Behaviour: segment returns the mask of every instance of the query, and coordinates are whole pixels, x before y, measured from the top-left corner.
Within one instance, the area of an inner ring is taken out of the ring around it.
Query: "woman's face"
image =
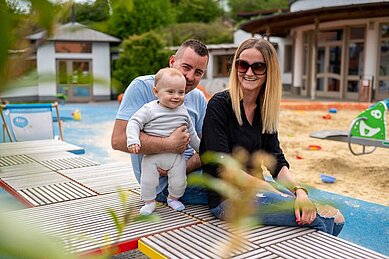
[[[241,52],[240,57],[236,60],[241,60],[245,66],[237,67],[238,79],[240,83],[240,87],[241,87],[243,91],[259,91],[266,80],[266,65],[262,53],[254,48],[250,48],[252,49],[247,49]],[[246,72],[238,72],[240,71],[244,71],[247,65],[254,65],[248,68]],[[258,62],[261,64],[253,64]],[[254,72],[253,70],[254,67]]]

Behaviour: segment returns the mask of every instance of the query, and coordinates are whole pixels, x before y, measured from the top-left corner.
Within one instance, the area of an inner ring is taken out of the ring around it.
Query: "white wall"
[[[56,94],[56,81],[55,72],[56,74],[55,53],[54,42],[47,42],[41,46],[37,50],[37,72],[39,76],[38,91],[38,96],[46,96],[51,97]],[[29,93],[24,95],[29,96]]]
[[[0,97],[3,98],[17,97],[34,96],[38,96],[38,86],[19,87],[17,86],[11,85],[10,87],[1,92],[1,93]]]
[[[380,2],[388,2],[389,0],[337,0],[301,0],[294,2],[290,7],[290,12],[294,12],[306,10],[317,9],[323,7],[346,6],[344,5],[359,4],[369,3]]]
[[[92,46],[92,55],[93,57],[92,72],[94,79],[93,91],[93,95],[97,96],[99,95],[106,96],[110,96],[111,73],[110,68],[110,52],[109,43],[98,43],[94,42]]]

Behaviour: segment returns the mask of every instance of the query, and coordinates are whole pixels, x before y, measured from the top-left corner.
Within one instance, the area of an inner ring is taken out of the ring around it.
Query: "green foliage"
[[[133,7],[131,11],[119,5],[113,6],[113,12],[109,20],[109,30],[111,34],[121,38],[127,38],[129,35],[140,34],[150,31],[150,30],[160,28],[166,26],[175,22],[175,15],[169,0],[133,0]]]
[[[166,48],[165,43],[157,33],[149,32],[144,34],[131,36],[121,44],[122,52],[115,64],[115,70],[113,73],[114,78],[121,82],[122,86],[118,89],[118,93],[123,92],[131,81],[138,76],[148,74],[152,74],[156,73],[158,69],[168,66],[168,59],[172,52]]]
[[[159,216],[154,214],[148,215],[139,215],[134,206],[130,202],[128,198],[129,194],[128,190],[119,189],[118,192],[120,199],[121,206],[120,207],[120,211],[116,211],[116,210],[109,207],[108,212],[114,223],[117,231],[116,241],[120,241],[121,237],[126,226],[133,222],[140,221],[155,222],[161,220]],[[108,236],[106,236],[107,242],[108,244],[110,240]]]
[[[176,7],[177,11],[177,22],[180,23],[197,22],[201,22],[208,23],[213,21],[221,15],[221,10],[219,6],[218,2],[211,0],[179,0]]]
[[[248,12],[260,10],[265,10],[281,8],[288,8],[288,0],[263,0],[259,1],[247,0],[227,0],[230,8],[230,18],[236,21],[240,21],[244,19],[238,16],[239,11],[240,12]]]
[[[27,35],[31,34],[33,29],[38,28],[46,30],[50,36],[51,34],[58,16],[61,13],[62,9],[48,0],[36,0],[24,1],[29,7],[29,12],[24,8],[19,5],[17,1],[0,0],[0,15],[1,15],[0,30],[0,91],[4,89],[9,82],[18,78],[25,73],[25,58],[32,53],[34,49],[25,38]],[[25,50],[27,49],[31,50],[18,55],[13,55],[11,60],[10,50]]]
[[[161,30],[160,29],[160,33],[165,40],[168,46],[178,46],[184,41],[190,38],[194,38],[202,41],[207,44],[215,44],[233,42],[233,32],[231,28],[224,25],[219,21],[212,23],[208,24],[204,23],[188,23],[174,24],[167,27]]]
[[[97,22],[104,21],[108,20],[110,15],[109,10],[108,0],[96,0],[92,1],[77,3],[79,2],[74,2],[74,10],[77,22],[88,25],[93,22]],[[60,22],[66,23],[71,21],[71,9],[68,9],[65,15]]]

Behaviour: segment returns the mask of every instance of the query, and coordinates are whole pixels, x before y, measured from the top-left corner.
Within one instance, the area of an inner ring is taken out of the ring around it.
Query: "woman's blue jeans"
[[[318,214],[315,219],[311,224],[301,225],[297,224],[294,212],[294,197],[292,196],[285,197],[276,193],[266,193],[257,197],[256,196],[255,204],[258,208],[257,213],[261,224],[265,225],[284,226],[291,226],[295,227],[300,226],[314,228],[335,236],[339,235],[343,227],[344,223],[335,223],[333,218],[327,217],[323,217]],[[211,213],[216,217],[220,219],[225,219],[225,214],[228,204],[228,200],[226,200],[214,208],[210,209]]]

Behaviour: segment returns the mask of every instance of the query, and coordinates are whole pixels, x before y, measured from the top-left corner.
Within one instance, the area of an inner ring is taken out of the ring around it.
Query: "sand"
[[[356,156],[351,153],[348,148],[347,143],[326,140],[322,140],[309,137],[310,132],[326,129],[348,130],[349,125],[354,118],[360,113],[360,110],[349,110],[339,109],[336,114],[330,113],[326,110],[305,111],[282,109],[280,117],[280,126],[279,135],[281,144],[294,176],[302,183],[323,190],[387,206],[389,205],[389,148],[378,148],[371,154]],[[324,183],[321,181],[320,174],[324,174],[336,177],[335,183]],[[307,147],[310,145],[317,145],[322,148],[319,150],[312,150]],[[322,119],[327,114],[331,115],[331,119]],[[388,114],[386,117],[388,122],[389,117]]]

